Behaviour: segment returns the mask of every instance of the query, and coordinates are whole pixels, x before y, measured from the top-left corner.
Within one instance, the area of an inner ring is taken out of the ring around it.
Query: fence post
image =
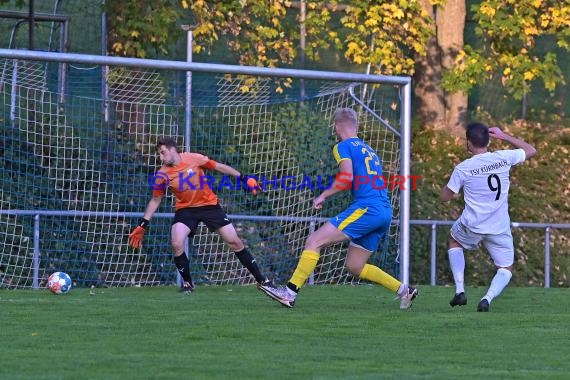
[[[40,215],[35,213],[34,218],[34,227],[33,250],[33,259],[32,263],[33,271],[33,289],[39,289],[39,272],[40,250]]]
[[[545,232],[545,266],[544,270],[545,274],[545,288],[550,288],[550,265],[551,267],[550,260],[550,226],[547,226]]]
[[[311,221],[309,227],[309,234],[312,234],[315,230],[315,222],[313,221]],[[311,272],[308,280],[308,284],[310,285],[314,285],[314,272]]]
[[[437,227],[437,224],[433,223],[431,226],[431,250],[430,273],[430,285],[435,287],[436,283],[436,258],[437,260],[436,253],[436,249],[437,235],[436,231]]]

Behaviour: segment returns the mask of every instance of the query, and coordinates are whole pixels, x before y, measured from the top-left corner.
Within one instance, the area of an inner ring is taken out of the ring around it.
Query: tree
[[[166,55],[183,33],[179,23],[184,15],[184,11],[189,5],[186,0],[106,0],[105,5],[108,29],[108,43],[107,50],[109,54],[113,55],[143,58],[154,55]],[[149,122],[146,109],[147,105],[136,100],[145,98],[148,89],[138,83],[144,83],[147,74],[141,70],[114,67],[110,69],[106,76],[109,86],[114,93],[113,104],[116,113],[117,127],[125,127],[128,132],[137,142],[136,149],[137,153],[143,151],[145,146],[148,146]],[[152,91],[162,91],[160,86],[154,86]]]
[[[153,55],[162,54],[166,55],[181,35],[181,29],[178,23],[184,16],[184,11],[189,5],[186,0],[105,0],[105,10],[107,15],[108,41],[107,52],[112,55],[125,56],[143,58]]]
[[[463,48],[463,35],[465,19],[465,1],[448,1],[420,0],[421,6],[428,14],[432,21],[428,24],[431,30],[432,34],[426,44],[426,55],[416,55],[416,70],[414,78],[414,89],[417,100],[417,113],[422,124],[423,128],[446,129],[453,133],[458,134],[466,118],[467,106],[467,95],[460,91],[447,91],[443,88],[441,83],[444,71],[452,68],[455,59]]]
[[[426,55],[425,44],[430,35],[428,14],[422,10],[419,4],[415,1],[384,2],[379,4],[374,2],[357,0],[350,3],[341,19],[342,25],[347,31],[340,31],[336,47],[344,50],[344,56],[351,62],[358,64],[366,64],[369,72],[386,75],[413,75],[415,68],[413,56],[422,56]],[[343,44],[338,43],[344,40]]]
[[[476,32],[482,42],[480,46],[467,45],[456,58],[452,69],[443,76],[444,87],[453,90],[468,91],[476,85],[498,78],[501,84],[511,92],[514,98],[520,100],[531,88],[539,78],[547,90],[554,91],[557,85],[565,83],[561,69],[557,62],[557,54],[553,51],[541,53],[539,43],[547,38],[553,39],[560,49],[570,50],[570,2],[555,0],[485,0],[471,7],[477,24]]]
[[[302,37],[304,47],[303,56],[317,62],[320,58],[320,49],[331,49],[342,53],[347,60],[368,73],[388,75],[411,75],[414,71],[414,61],[409,52],[419,55],[425,54],[424,44],[430,33],[426,25],[429,20],[416,1],[404,1],[379,3],[361,0],[354,0],[342,5],[335,1],[322,1],[296,2],[285,0],[264,1],[260,0],[213,2],[199,0],[191,2],[190,8],[196,21],[194,52],[199,53],[206,51],[223,36],[227,40],[227,47],[237,55],[240,64],[272,67],[285,64],[293,64],[298,56],[297,47]],[[296,11],[301,8],[308,9],[306,13]],[[339,28],[330,28],[337,23]]]
[[[107,0],[107,9],[116,21],[110,41],[114,54],[145,56],[151,47],[164,54],[176,38],[182,36],[175,22],[189,14],[194,25],[194,54],[208,53],[223,40],[225,47],[234,54],[239,64],[272,67],[302,63],[305,58],[318,62],[323,50],[338,52],[353,69],[375,74],[392,75],[413,75],[417,106],[416,110],[424,128],[444,129],[456,134],[461,133],[467,117],[468,94],[471,89],[500,73],[500,82],[518,99],[541,79],[546,89],[553,90],[563,79],[554,51],[541,55],[537,48],[536,40],[545,36],[554,37],[560,48],[569,49],[570,11],[568,1],[546,0],[483,0],[471,7],[480,44],[464,46],[464,33],[467,10],[466,0],[410,0],[388,1],[353,0],[346,1],[232,0],[223,1],[187,0]]]

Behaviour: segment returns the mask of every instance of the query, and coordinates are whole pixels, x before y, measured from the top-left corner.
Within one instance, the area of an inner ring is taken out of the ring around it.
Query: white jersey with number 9
[[[508,194],[510,185],[509,174],[511,167],[524,161],[526,157],[523,148],[513,150],[502,150],[475,155],[456,166],[447,185],[450,190],[457,194],[463,187],[465,208],[460,218],[461,222],[473,232],[481,234],[499,234],[510,228],[510,219],[508,209]]]

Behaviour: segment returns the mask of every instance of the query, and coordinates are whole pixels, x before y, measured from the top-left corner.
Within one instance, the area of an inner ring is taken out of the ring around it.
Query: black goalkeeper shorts
[[[231,224],[231,222],[222,208],[219,204],[216,205],[211,205],[185,208],[177,210],[175,213],[172,225],[178,223],[182,223],[187,226],[190,230],[189,236],[193,236],[197,229],[198,223],[203,222],[208,228],[212,232],[226,225]]]

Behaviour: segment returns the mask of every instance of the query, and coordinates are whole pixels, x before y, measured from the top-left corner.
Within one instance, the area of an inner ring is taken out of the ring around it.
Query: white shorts
[[[487,249],[494,262],[497,267],[508,267],[512,265],[514,261],[514,248],[512,235],[510,229],[502,233],[494,235],[488,234],[478,234],[471,231],[458,220],[453,225],[450,232],[453,239],[457,241],[464,249],[470,250],[477,249],[480,243]]]

